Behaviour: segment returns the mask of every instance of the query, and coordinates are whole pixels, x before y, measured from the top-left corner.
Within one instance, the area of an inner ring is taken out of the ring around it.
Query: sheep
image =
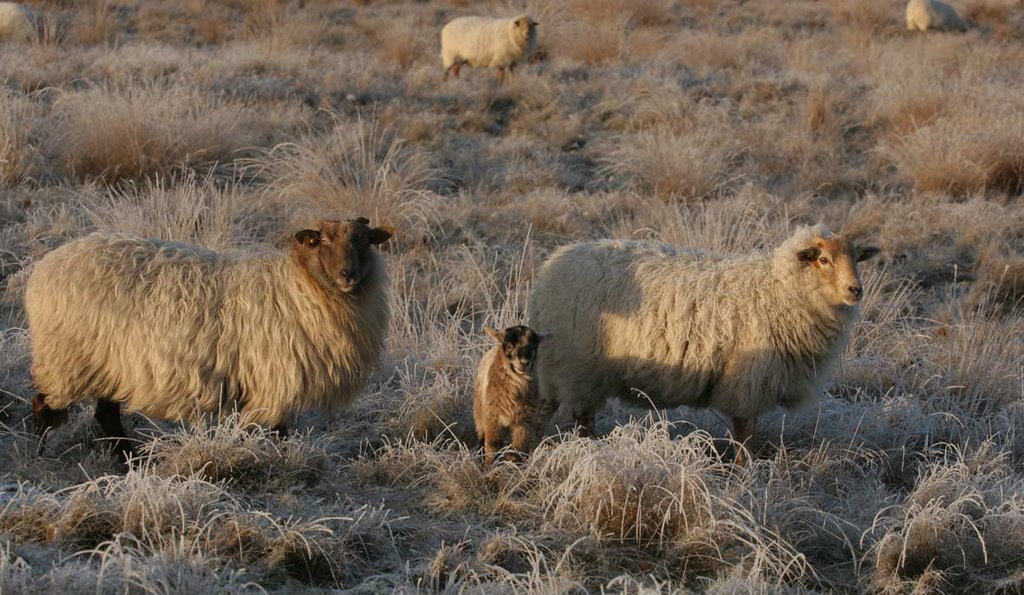
[[[527,60],[537,47],[537,23],[529,16],[524,14],[513,18],[501,19],[473,16],[456,18],[445,25],[441,32],[441,57],[445,70],[444,81],[451,72],[457,79],[463,63],[474,67],[498,69],[498,85],[504,84],[506,67],[510,74],[519,61]]]
[[[538,333],[527,326],[512,326],[501,332],[486,327],[484,331],[497,342],[483,357],[479,366],[475,384],[473,411],[476,431],[484,452],[484,464],[490,464],[493,460],[495,451],[501,447],[501,436],[504,430],[511,431],[511,447],[521,453],[527,453],[536,434],[537,416],[537,389],[533,371],[539,344],[547,335]]]
[[[285,434],[284,418],[302,409],[343,405],[351,401],[379,362],[389,322],[388,277],[377,247],[393,234],[392,226],[370,227],[367,218],[342,221],[321,221],[318,230],[304,229],[295,234],[287,250],[259,249],[247,252],[218,252],[180,243],[97,232],[53,250],[38,262],[28,278],[24,300],[31,341],[31,376],[38,393],[32,401],[35,430],[42,436],[62,419],[61,412],[74,402],[96,399],[95,417],[106,434],[114,439],[114,450],[126,458],[133,454],[120,421],[121,406],[154,418],[198,422],[207,415],[239,409],[243,423],[264,425]]]
[[[33,24],[33,14],[29,8],[18,3],[12,2],[0,2],[0,41],[8,41],[31,42],[35,37],[35,28]]]
[[[906,7],[906,24],[909,31],[925,31],[932,29],[943,31],[956,31],[960,32],[967,31],[968,25],[958,13],[954,7],[938,0],[909,0]]]
[[[733,418],[733,439],[741,446],[753,441],[756,418],[777,404],[795,410],[816,400],[856,318],[862,289],[855,264],[879,253],[874,246],[859,247],[821,226],[800,228],[770,254],[722,257],[650,242],[604,240],[561,247],[541,268],[530,298],[531,327],[549,329],[554,335],[537,362],[541,407],[552,412],[564,404],[583,434],[592,434],[594,417],[611,395],[630,403],[667,408],[683,405],[713,408]],[[737,464],[746,464],[743,447],[737,449]]]

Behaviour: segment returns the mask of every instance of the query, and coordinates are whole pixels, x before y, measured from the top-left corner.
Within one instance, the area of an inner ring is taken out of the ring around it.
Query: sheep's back
[[[665,245],[633,242],[598,242],[572,246],[555,254],[538,275],[531,302],[531,327],[554,334],[540,354],[539,366],[542,387],[550,387],[549,379],[554,376],[574,394],[566,395],[559,389],[557,398],[598,402],[612,395],[634,400],[639,396],[632,389],[642,390],[655,406],[705,405],[735,336],[736,315],[729,300],[709,300],[709,296],[732,289],[723,286],[739,275],[721,276],[724,261]]]
[[[123,401],[131,408],[159,417],[182,417],[197,399],[208,397],[200,391],[212,372],[210,365],[216,327],[216,253],[174,243],[95,234],[63,246],[44,257],[35,267],[26,286],[25,304],[32,340],[32,376],[40,391],[50,395],[50,405],[60,408],[77,400],[106,396]]]
[[[441,33],[442,56],[446,65],[459,61],[466,61],[471,67],[498,68],[506,67],[520,57],[521,48],[516,48],[510,37],[510,19],[494,19],[482,17],[461,17],[451,21],[444,26]]]

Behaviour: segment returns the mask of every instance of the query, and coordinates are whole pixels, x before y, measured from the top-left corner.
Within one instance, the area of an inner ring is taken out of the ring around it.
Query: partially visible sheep
[[[31,10],[27,7],[15,2],[0,2],[0,41],[9,41],[30,42],[36,37],[33,23],[34,18]]]
[[[497,342],[482,358],[476,378],[473,408],[475,427],[484,451],[484,463],[488,464],[493,461],[494,454],[502,445],[502,435],[505,430],[511,431],[511,447],[522,454],[529,451],[537,432],[538,416],[538,403],[536,382],[533,375],[539,343],[548,337],[535,332],[530,328],[522,325],[510,327],[502,332],[488,328],[483,330]]]
[[[389,322],[386,269],[376,247],[393,235],[391,226],[370,228],[366,219],[321,222],[320,228],[296,232],[289,251],[267,250],[245,253],[212,251],[185,244],[97,232],[52,251],[38,263],[28,279],[25,300],[32,347],[32,377],[38,393],[32,404],[36,429],[41,434],[60,421],[59,411],[78,401],[97,400],[96,418],[123,456],[132,453],[120,420],[120,405],[155,418],[196,421],[208,414],[239,409],[244,422],[262,424],[284,432],[283,422],[290,413],[309,408],[342,405],[351,401],[379,362]]]
[[[877,247],[858,247],[821,226],[800,228],[771,254],[754,254],[736,257],[708,256],[662,244],[626,241],[604,241],[575,244],[560,249],[542,266],[530,299],[531,327],[550,329],[554,336],[540,355],[537,367],[542,408],[566,407],[585,432],[592,432],[593,418],[611,396],[636,404],[668,408],[683,405],[714,408],[733,418],[734,439],[742,444],[754,437],[756,418],[778,404],[792,410],[816,400],[857,316],[862,287],[855,264],[878,253]],[[744,463],[743,449],[738,450],[737,463]]]
[[[457,78],[462,64],[483,68],[497,68],[499,85],[504,82],[506,67],[510,74],[517,62],[527,60],[537,46],[537,23],[527,14],[508,19],[497,19],[473,16],[456,18],[445,25],[441,32],[441,54],[446,81],[450,72]]]
[[[911,31],[926,31],[930,29],[942,31],[957,31],[962,32],[968,29],[967,24],[954,8],[950,5],[937,0],[909,0],[906,7],[906,17],[907,29]]]

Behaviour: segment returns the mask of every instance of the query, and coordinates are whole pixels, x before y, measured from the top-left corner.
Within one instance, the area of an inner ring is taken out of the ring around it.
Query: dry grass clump
[[[983,445],[971,454],[952,449],[945,459],[931,464],[923,471],[914,488],[900,504],[882,510],[868,535],[877,539],[872,553],[876,561],[871,583],[878,589],[899,590],[904,581],[922,582],[931,579],[931,573],[939,572],[950,587],[959,589],[969,584],[992,585],[990,572],[1000,577],[1019,571],[1023,563],[1019,554],[1023,545],[1024,513],[1021,508],[1022,483],[1010,470],[1004,455],[994,451],[990,445]]]
[[[50,150],[64,175],[74,179],[99,178],[107,183],[129,178],[137,180],[168,175],[187,165],[201,165],[238,158],[240,150],[259,143],[266,120],[243,109],[243,104],[221,100],[182,86],[133,85],[129,86],[95,87],[83,91],[63,93],[53,104],[54,114],[50,132]]]
[[[744,488],[730,472],[730,466],[711,455],[715,450],[708,435],[697,432],[672,440],[670,422],[622,424],[601,440],[566,440],[535,451],[523,470],[525,485],[535,486],[532,497],[543,503],[543,519],[564,530],[592,535],[598,539],[623,544],[640,544],[661,552],[691,573],[716,573],[731,567],[743,568],[750,575],[781,582],[798,579],[811,570],[791,546],[758,521],[740,504]]]
[[[379,508],[356,507],[346,516],[308,520],[283,519],[269,513],[249,510],[220,487],[194,476],[161,477],[146,470],[129,472],[125,477],[107,476],[55,495],[22,491],[0,509],[0,527],[19,543],[33,541],[109,552],[121,543],[132,543],[140,555],[153,556],[200,552],[216,567],[253,565],[262,582],[293,580],[314,584],[337,585],[352,573],[361,572],[369,561],[387,553],[391,539],[387,513]]]
[[[408,242],[412,237],[422,237],[422,224],[429,219],[430,207],[436,196],[428,189],[437,176],[422,151],[411,148],[390,129],[381,128],[376,122],[361,118],[349,123],[338,116],[333,116],[329,130],[324,134],[302,141],[278,145],[254,163],[258,172],[267,179],[268,191],[286,200],[315,207],[342,217],[363,216],[397,226],[395,241]]]
[[[712,196],[731,182],[730,171],[739,154],[739,148],[735,141],[713,130],[705,130],[677,133],[660,126],[650,130],[627,136],[608,152],[604,162],[604,169],[608,174],[621,177],[629,187],[645,194],[651,194],[666,202],[701,200]]]
[[[221,185],[210,175],[199,177],[193,172],[188,172],[173,180],[150,180],[139,184],[127,183],[114,190],[87,186],[76,196],[83,212],[87,229],[184,242],[220,250],[258,242],[276,240],[286,216],[272,207],[265,207],[258,196],[235,185]]]
[[[31,97],[5,88],[0,90],[0,186],[8,187],[17,184],[32,175],[38,156],[38,141],[34,137],[36,123],[39,113],[37,106]]]
[[[263,490],[272,492],[292,486],[310,486],[319,481],[329,463],[324,439],[305,434],[300,434],[283,439],[259,426],[242,426],[236,414],[207,427],[193,427],[188,430],[159,436],[145,445],[146,453],[152,458],[153,472],[161,477],[192,476],[216,483],[225,481],[247,491]]]

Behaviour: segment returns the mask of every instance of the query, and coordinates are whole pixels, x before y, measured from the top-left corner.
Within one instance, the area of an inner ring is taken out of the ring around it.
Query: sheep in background
[[[954,8],[950,5],[937,0],[909,0],[906,7],[906,17],[907,29],[911,31],[919,30],[923,32],[931,29],[943,31],[967,31],[967,24]]]
[[[564,405],[584,432],[592,432],[594,417],[609,397],[616,396],[631,403],[667,408],[683,405],[714,408],[733,418],[733,438],[742,445],[754,437],[756,418],[778,404],[793,410],[816,400],[857,316],[862,287],[855,265],[879,252],[876,247],[859,247],[819,226],[801,228],[771,253],[722,258],[650,242],[602,241],[570,245],[559,250],[542,266],[530,299],[531,327],[550,329],[554,335],[537,362],[542,408]],[[744,449],[739,449],[736,463],[745,463]]]
[[[522,453],[528,452],[535,437],[537,426],[537,390],[533,372],[539,343],[549,337],[537,333],[527,326],[512,326],[501,332],[486,327],[484,331],[497,342],[482,358],[476,378],[473,408],[475,427],[484,451],[484,461],[486,465],[493,461],[495,451],[501,448],[503,430],[511,431],[511,447]]]
[[[351,401],[379,362],[389,322],[386,269],[376,248],[394,232],[390,226],[371,228],[365,218],[321,222],[319,230],[307,229],[297,232],[288,251],[218,252],[173,242],[97,233],[55,249],[38,263],[27,281],[25,307],[31,336],[32,378],[38,392],[32,404],[36,429],[41,435],[60,420],[60,411],[78,401],[97,400],[95,416],[106,434],[117,439],[113,448],[125,457],[131,453],[120,418],[120,405],[155,418],[198,421],[206,414],[241,409],[243,422],[261,424],[284,432],[284,419],[292,412],[309,408],[342,405]]]
[[[0,41],[10,41],[29,42],[35,39],[34,15],[28,7],[14,2],[0,2]]]
[[[445,25],[441,32],[441,54],[446,81],[450,72],[457,78],[462,64],[483,68],[497,68],[499,85],[504,82],[506,67],[510,74],[516,63],[528,59],[537,46],[537,23],[527,15],[521,15],[513,18],[499,19],[472,16],[456,18]]]

